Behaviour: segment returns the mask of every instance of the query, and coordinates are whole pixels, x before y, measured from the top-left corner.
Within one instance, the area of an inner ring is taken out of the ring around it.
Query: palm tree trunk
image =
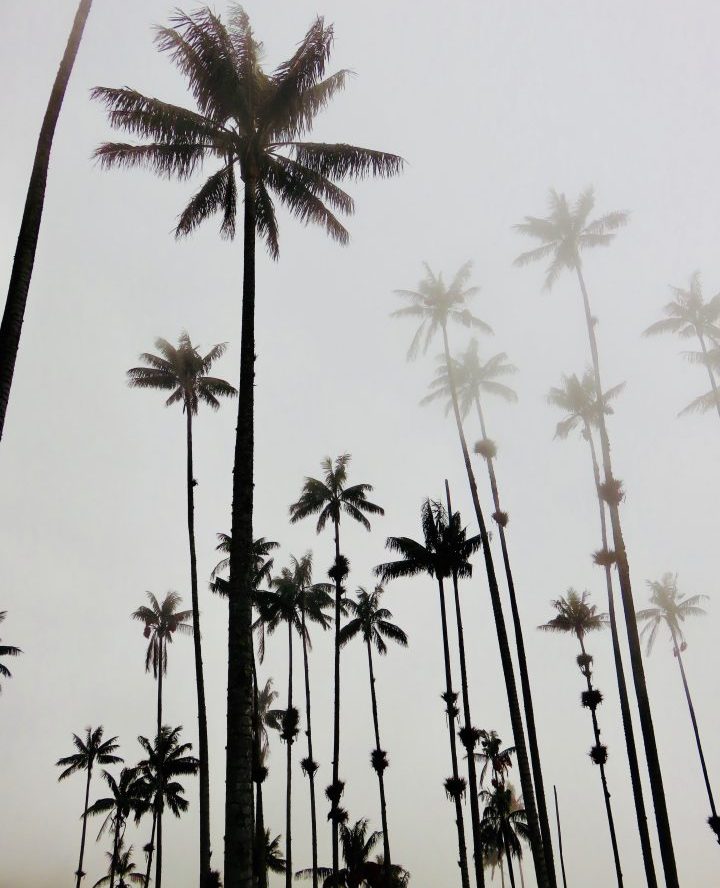
[[[563,882],[563,888],[567,888],[567,883],[564,860],[561,826],[558,801],[557,790],[555,786],[553,788],[554,792],[555,806],[558,837],[558,843],[561,866],[561,870]]]
[[[341,601],[342,589],[340,571],[339,520],[334,520],[335,564],[337,571],[335,579],[335,627],[334,650],[334,705],[333,728],[333,763],[332,772],[333,794],[331,802],[332,846],[333,888],[339,888],[338,874],[339,870],[339,826],[337,818],[337,813],[339,805],[339,758],[340,736],[340,634]]]
[[[240,377],[234,462],[229,594],[226,789],[225,826],[225,884],[231,888],[251,888],[253,879],[252,853],[254,832],[252,766],[253,751],[252,728],[253,697],[252,682],[253,647],[252,640],[252,602],[249,594],[252,572],[252,530],[254,461],[255,262],[256,214],[255,205],[255,182],[250,179],[245,181],[244,251]]]
[[[292,782],[292,753],[293,737],[289,732],[285,738],[287,746],[286,764],[287,768],[286,777],[286,861],[285,880],[286,888],[291,888],[293,875],[292,866],[291,802]],[[290,715],[293,705],[293,655],[292,632],[293,628],[292,621],[288,621],[288,691],[287,714],[287,723],[286,727],[290,725]]]
[[[260,770],[263,766],[261,751],[262,726],[260,721],[258,687],[257,674],[254,653],[253,651],[252,675],[253,681],[253,776],[255,784],[255,830],[253,852],[254,882],[258,888],[267,888],[267,873],[262,784],[265,779]]]
[[[442,578],[438,577],[442,632],[446,689],[445,697],[453,779],[457,787],[459,779],[455,732],[455,720],[457,716],[452,687],[452,681],[444,587]],[[469,879],[463,815],[460,793],[456,791],[453,795],[456,813],[456,822],[458,835],[459,865],[461,872],[461,881],[463,888],[469,888]]]
[[[511,888],[515,888],[515,880],[511,857],[507,840],[504,836],[504,841],[505,857],[507,861],[508,867],[508,871],[510,880]]]
[[[302,614],[302,628],[304,673],[306,708],[306,721],[307,727],[306,731],[308,750],[308,768],[307,772],[309,780],[310,796],[311,830],[312,856],[312,870],[313,888],[318,888],[317,833],[315,787],[315,763],[313,757],[311,718],[311,701],[305,613],[303,597]]]
[[[200,876],[199,881],[200,888],[208,888],[210,875],[210,836],[209,783],[208,741],[202,653],[194,522],[194,484],[192,424],[192,412],[190,398],[185,399],[187,438],[187,511],[191,574],[191,590],[193,621],[193,633],[198,720],[199,764]]]
[[[520,876],[521,888],[525,888],[524,877],[522,862],[522,858],[518,858],[518,867]]]
[[[502,857],[500,857],[499,860],[499,864],[501,879],[501,888],[505,888],[504,865],[503,867]]]
[[[385,792],[384,785],[384,774],[381,761],[375,771],[378,778],[383,839],[383,858],[385,871],[389,875],[392,865],[390,851]],[[369,675],[372,711],[376,749],[379,755],[381,750],[378,711],[375,687],[375,681],[372,656],[372,650],[370,639],[366,637],[365,639],[368,658]]]
[[[116,867],[117,866],[119,843],[119,834],[121,821],[119,817],[116,817],[115,824],[115,829],[113,843],[113,851],[111,860],[109,888],[114,888]]]
[[[705,359],[705,363],[713,392],[717,411],[720,417],[720,393],[718,390],[716,380],[709,363],[707,361],[707,351],[704,338],[701,334],[698,334],[702,352]]]
[[[476,482],[471,463],[458,406],[457,394],[451,362],[447,331],[443,326],[444,351],[451,392],[453,409],[481,539],[504,677],[523,796],[538,888],[551,888],[539,827],[532,776],[530,768],[512,660],[499,590],[492,557],[487,530],[479,500]]]
[[[163,805],[162,798],[158,808],[156,817],[157,821],[157,844],[156,865],[155,888],[161,888],[162,864],[162,827]]]
[[[515,638],[528,739],[528,743],[535,788],[538,816],[546,865],[551,888],[555,888],[556,878],[552,839],[547,809],[539,747],[525,646],[507,543],[493,458],[488,455],[486,460],[498,527],[505,574],[509,593]],[[479,397],[475,401],[483,438],[487,439],[485,423]]]
[[[153,806],[153,813],[151,834],[149,846],[148,856],[144,886],[145,888],[149,888],[150,884],[150,879],[152,868],[153,855],[157,820],[157,813],[155,810],[155,806]]]
[[[614,479],[611,460],[610,447],[604,412],[599,410],[599,427],[603,468],[605,483],[608,487],[608,503],[628,640],[631,664],[647,761],[663,866],[667,888],[679,888],[679,884],[662,776],[643,664],[628,562],[619,514],[619,501],[611,495]],[[591,312],[589,299],[578,257],[575,265],[581,292],[590,347],[598,401],[602,404],[602,387],[595,330],[595,322]]]
[[[69,37],[53,86],[40,131],[13,263],[5,307],[0,328],[0,441],[2,436],[33,268],[43,211],[48,170],[54,133],[84,29],[93,0],[80,0]]]
[[[617,629],[611,569],[610,563],[604,565],[608,598],[608,607],[614,660],[627,753],[643,860],[648,888],[657,888],[657,881],[652,854],[638,760],[628,694]],[[585,421],[584,426],[584,435],[589,444],[593,468],[593,475],[597,493],[600,518],[602,546],[604,552],[608,552],[608,541],[605,508],[600,492],[600,473],[591,426]]]
[[[165,643],[161,635],[159,639],[160,652],[159,653],[158,682],[157,705],[157,737],[161,735],[162,721],[162,700],[163,678],[165,662],[164,663],[165,651]]]
[[[81,837],[81,843],[78,869],[76,875],[76,888],[80,888],[81,880],[84,874],[82,869],[86,836],[87,817],[87,813],[89,802],[89,794],[92,772],[92,765],[89,765],[87,778],[82,828]]]

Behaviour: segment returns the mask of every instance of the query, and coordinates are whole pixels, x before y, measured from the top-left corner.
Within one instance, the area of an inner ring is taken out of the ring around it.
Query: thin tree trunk
[[[472,498],[482,542],[482,546],[504,677],[523,796],[538,888],[551,888],[539,827],[532,776],[528,759],[527,749],[508,638],[487,530],[479,500],[476,482],[470,459],[459,411],[446,327],[442,327],[446,365],[451,391],[453,408]]]
[[[502,858],[500,858],[499,861],[500,872],[501,878],[501,888],[505,888],[505,884],[504,869]]]
[[[618,503],[611,494],[608,498],[609,510],[628,640],[631,664],[647,761],[663,866],[667,888],[679,888],[679,884],[663,782],[643,664],[628,562],[622,530]],[[595,333],[595,322],[591,312],[589,300],[578,256],[576,263],[576,271],[581,291],[592,360],[598,402],[602,405],[603,392],[600,372],[598,351]],[[614,479],[611,460],[609,439],[603,409],[599,413],[599,426],[604,478],[610,494]]]
[[[151,875],[156,828],[157,818],[157,813],[153,805],[153,813],[151,834],[148,855],[144,887],[149,888]]]
[[[554,794],[556,817],[558,837],[558,843],[561,866],[561,870],[563,882],[563,888],[567,888],[567,883],[564,860],[561,826],[558,799],[556,786],[553,787]]]
[[[520,876],[521,888],[525,888],[524,877],[522,862],[522,858],[518,858],[518,867]]]
[[[89,794],[92,772],[92,763],[88,768],[83,818],[81,837],[81,843],[78,869],[76,875],[76,888],[80,888],[81,880],[84,875],[82,868],[83,864],[84,852],[86,836],[87,817],[87,813],[89,802]]]
[[[55,129],[86,22],[93,0],[80,0],[69,37],[53,86],[40,131],[13,262],[5,307],[0,328],[0,441],[2,436],[33,268],[43,211],[49,163]]]
[[[657,880],[654,866],[636,747],[628,694],[617,629],[611,569],[610,564],[604,564],[608,600],[608,607],[614,660],[627,753],[643,860],[648,888],[657,888]],[[590,425],[584,422],[584,434],[589,444],[593,468],[593,474],[598,500],[603,551],[608,552],[608,541],[605,510],[605,506],[600,494],[600,472]]]
[[[267,870],[262,784],[265,779],[261,772],[263,765],[261,749],[262,725],[260,721],[258,687],[257,674],[254,653],[253,655],[253,754],[255,789],[255,830],[253,860],[256,881],[258,888],[267,888]]]
[[[705,361],[704,362],[706,366],[712,389],[718,414],[720,417],[720,393],[718,390],[716,380],[709,363],[707,361],[707,351],[704,338],[699,332],[698,336]]]
[[[337,574],[335,580],[335,628],[334,651],[334,704],[333,727],[333,762],[332,771],[333,797],[331,801],[332,847],[333,888],[338,888],[339,858],[339,824],[336,816],[339,805],[339,759],[340,737],[340,641],[339,637],[340,629],[342,585],[342,579],[339,572],[340,551],[339,538],[339,520],[334,520],[335,564]]]
[[[292,788],[292,754],[293,736],[288,733],[286,737],[287,748],[286,763],[287,768],[286,779],[286,861],[285,880],[286,888],[291,888],[293,875],[292,866],[291,798]],[[287,726],[288,726],[293,703],[293,652],[292,633],[293,627],[292,622],[288,620],[288,679]]]
[[[444,587],[442,578],[438,577],[442,632],[445,677],[446,683],[446,708],[449,736],[453,780],[458,784],[459,778],[455,731],[455,721],[457,714],[453,696],[452,681]],[[456,791],[453,796],[455,806],[458,837],[459,863],[461,874],[461,881],[463,888],[469,888],[469,879],[463,814],[460,794]]]
[[[504,841],[505,855],[507,862],[508,866],[508,870],[511,886],[511,888],[515,888],[515,880],[510,851],[506,838],[504,836]]]
[[[111,860],[110,879],[109,888],[114,888],[116,870],[117,866],[119,842],[120,819],[116,817],[115,824],[115,828],[113,844],[113,852]]]
[[[161,635],[159,639],[159,645],[160,649],[159,654],[158,681],[157,708],[157,737],[160,737],[162,725],[162,702],[163,676],[165,669],[165,651],[166,653],[165,643]]]
[[[255,208],[255,182],[251,179],[245,182],[243,295],[239,397],[234,458],[229,594],[226,789],[225,830],[225,885],[229,888],[251,888],[253,877],[252,853],[254,832],[252,766],[252,663],[253,659],[251,582],[252,574],[252,533],[254,458],[255,262],[256,213]]]
[[[157,844],[156,865],[155,888],[161,888],[162,864],[162,830],[163,802],[161,798],[157,813]]]
[[[390,874],[391,862],[384,781],[384,772],[379,761],[379,766],[376,770],[378,779],[381,815],[381,821],[383,836],[383,854],[384,866],[386,873]],[[375,747],[378,753],[381,751],[378,710],[375,687],[375,681],[372,656],[372,649],[370,640],[367,636],[365,639],[368,658],[369,676],[373,722],[375,739]]]
[[[304,601],[304,596],[302,602],[302,623],[303,657],[306,705],[306,730],[309,765],[307,773],[309,781],[310,795],[311,830],[312,856],[312,870],[313,888],[318,888],[317,859],[317,832],[315,786],[315,764],[313,755],[311,719],[311,700],[305,614]]]

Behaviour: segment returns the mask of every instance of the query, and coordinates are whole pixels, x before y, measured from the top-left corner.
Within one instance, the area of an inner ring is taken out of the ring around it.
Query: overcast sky
[[[526,214],[543,215],[550,186],[573,196],[589,183],[597,189],[597,212],[631,209],[631,221],[611,248],[587,255],[586,274],[595,313],[606,385],[628,382],[610,426],[617,474],[627,489],[625,532],[637,605],[646,599],[645,581],[677,571],[682,592],[710,594],[709,617],[688,627],[687,665],[712,778],[720,775],[716,590],[718,421],[714,414],[677,419],[677,411],[708,387],[702,369],[683,362],[676,340],[639,338],[677,286],[699,268],[709,297],[720,288],[716,227],[720,217],[717,5],[713,2],[521,0],[488,2],[248,0],[247,7],[270,67],[288,56],[318,12],[337,26],[332,66],[358,73],[317,124],[314,138],[386,149],[408,158],[407,172],[398,180],[351,186],[357,205],[350,247],[341,248],[281,213],[281,257],[275,264],[260,249],[257,273],[256,533],[281,541],[277,567],[312,548],[319,580],[333,559],[331,532],[316,536],[312,522],[289,526],[286,510],[323,456],[352,452],[350,479],[375,484],[373,498],[387,509],[371,531],[343,525],[342,546],[352,565],[349,586],[370,585],[388,534],[418,536],[420,502],[441,495],[445,476],[471,528],[470,504],[456,437],[440,406],[417,406],[434,371],[435,348],[413,365],[404,360],[414,326],[387,317],[398,304],[392,289],[417,286],[424,261],[449,275],[470,258],[481,290],[473,309],[496,330],[480,342],[484,355],[505,350],[517,367],[518,405],[487,404],[488,431],[500,446],[497,466],[529,656],[547,788],[559,787],[569,885],[605,888],[615,877],[598,775],[587,756],[592,736],[572,639],[542,635],[533,628],[551,617],[550,601],[571,586],[590,590],[603,608],[604,577],[589,556],[600,545],[589,457],[583,440],[553,441],[557,413],[544,399],[563,373],[582,372],[588,356],[577,283],[565,274],[550,294],[542,291],[543,268],[513,269],[512,259],[528,245],[510,227]],[[140,755],[136,736],[153,732],[155,685],[144,671],[142,627],[128,618],[146,594],[176,589],[189,605],[182,414],[157,393],[127,390],[125,372],[159,335],[172,340],[185,328],[200,348],[230,342],[217,374],[238,383],[242,245],[221,240],[214,222],[180,243],[170,233],[195,184],[161,181],[142,171],[104,173],[89,159],[97,143],[113,135],[89,88],[126,85],[174,102],[190,102],[182,76],[153,46],[151,25],[168,20],[168,0],[95,0],[56,132],[40,241],[0,460],[0,610],[7,610],[2,639],[23,649],[0,696],[0,887],[50,888],[69,883],[76,868],[84,787],[81,776],[57,785],[54,760],[71,752],[71,733],[102,723],[131,763]],[[388,586],[387,603],[411,640],[377,665],[382,741],[392,762],[386,777],[393,859],[409,868],[416,888],[457,885],[454,813],[441,785],[451,770],[440,694],[444,685],[437,594],[431,580]],[[8,278],[39,125],[74,13],[75,0],[1,0],[0,68],[3,138],[0,142],[0,280]],[[205,590],[217,531],[229,531],[234,405],[196,421],[196,517],[211,755],[213,863],[222,863],[227,606]],[[704,821],[709,812],[675,660],[664,638],[645,663],[682,885],[715,885],[719,850]],[[343,654],[341,771],[351,820],[366,816],[379,829],[366,659],[359,644]],[[476,577],[462,586],[474,722],[512,740],[487,587],[478,561]],[[644,883],[607,633],[588,640],[605,702],[599,712],[627,887]],[[312,654],[321,862],[331,861],[323,789],[331,777],[331,634],[317,640]],[[164,827],[166,884],[178,888],[196,885],[197,785],[189,779],[190,813]],[[170,651],[164,717],[197,741],[191,641],[179,638]],[[264,812],[273,835],[284,831],[284,749],[274,737]],[[295,765],[294,864],[310,866],[307,783]],[[262,671],[284,695],[287,681],[284,639],[271,638]],[[104,871],[107,840],[95,843],[92,823],[85,864],[88,888]],[[150,824],[127,831],[140,863]],[[467,331],[457,329],[452,344],[464,349]],[[481,491],[489,505],[488,483],[478,462]]]

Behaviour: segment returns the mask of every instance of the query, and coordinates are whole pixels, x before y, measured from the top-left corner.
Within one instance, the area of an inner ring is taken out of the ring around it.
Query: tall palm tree
[[[480,796],[485,805],[481,826],[484,846],[491,855],[495,855],[499,860],[506,859],[511,886],[515,888],[515,878],[511,858],[516,857],[519,861],[522,856],[521,840],[529,841],[529,836],[525,811],[517,802],[512,786],[499,783],[490,790],[482,790]]]
[[[227,885],[246,888],[252,880],[252,616],[250,603],[243,594],[252,573],[252,525],[254,473],[255,248],[258,235],[274,259],[278,257],[278,228],[272,194],[301,222],[319,224],[336,242],[347,243],[350,235],[334,213],[352,214],[354,200],[336,183],[371,176],[393,177],[404,167],[400,156],[354,146],[303,141],[317,115],[347,83],[347,70],[324,76],[333,41],[333,29],[317,17],[291,58],[268,74],[262,68],[262,52],[244,9],[234,4],[224,22],[206,7],[188,15],[177,11],[169,27],[157,29],[156,40],[160,50],[169,54],[188,82],[197,110],[172,105],[127,89],[96,88],[92,94],[106,105],[112,124],[146,141],[140,144],[103,144],[95,153],[105,167],[132,166],[148,168],[163,176],[189,179],[204,160],[219,161],[219,166],[189,202],[177,221],[176,236],[186,236],[214,213],[221,216],[221,234],[229,239],[235,235],[239,204],[238,175],[242,184],[244,257],[239,398],[233,475],[232,540],[230,580],[225,853]]]
[[[167,645],[172,642],[174,633],[193,634],[192,624],[184,622],[192,617],[192,611],[181,611],[177,609],[182,600],[176,592],[170,591],[166,595],[161,605],[152,592],[147,592],[151,607],[143,605],[131,614],[132,618],[144,623],[144,636],[149,640],[146,652],[145,665],[146,672],[153,671],[153,675],[157,682],[157,734],[161,734],[162,724],[162,695],[163,677],[167,670]]]
[[[144,364],[127,371],[130,387],[154,389],[170,392],[165,405],[181,404],[186,417],[186,470],[187,518],[190,558],[191,591],[198,722],[198,742],[200,766],[199,790],[200,860],[200,887],[206,888],[210,873],[210,799],[207,724],[202,653],[194,515],[194,488],[196,484],[193,461],[193,418],[197,413],[201,402],[215,410],[219,409],[221,397],[231,397],[237,394],[236,389],[224,380],[209,375],[212,366],[226,351],[226,343],[215,344],[204,357],[192,343],[187,332],[182,332],[177,348],[165,339],[157,338],[154,345],[160,354],[143,353],[140,357]]]
[[[720,394],[712,365],[712,352],[716,350],[720,339],[720,293],[716,294],[706,303],[703,296],[700,274],[697,270],[692,274],[687,288],[670,287],[674,299],[664,306],[664,312],[667,317],[649,326],[644,332],[645,336],[663,333],[673,333],[685,339],[696,337],[701,348],[698,356],[706,367],[711,387],[711,392],[696,399],[682,411],[681,415],[694,410],[710,410],[714,405],[720,417]],[[712,347],[709,352],[708,341]]]
[[[601,403],[597,399],[593,373],[588,369],[580,379],[577,375],[563,376],[561,385],[551,389],[548,395],[548,402],[564,411],[564,415],[556,427],[556,438],[566,439],[573,430],[578,429],[589,447],[599,511],[602,547],[594,556],[596,563],[604,568],[608,601],[609,620],[621,713],[643,860],[648,888],[658,888],[654,865],[633,725],[617,626],[612,574],[616,554],[609,548],[606,517],[606,504],[602,496],[600,470],[597,455],[593,430],[597,428],[599,410],[610,416],[614,412],[611,403],[625,387],[623,383],[605,391]]]
[[[613,814],[605,771],[605,764],[607,760],[607,747],[601,743],[600,732],[597,717],[597,709],[603,698],[601,692],[592,685],[592,665],[593,659],[586,651],[584,640],[588,633],[604,629],[608,623],[608,615],[598,612],[596,606],[589,603],[589,594],[586,590],[581,595],[571,588],[566,594],[551,603],[556,613],[555,617],[539,627],[541,630],[571,634],[577,638],[580,644],[581,654],[577,659],[578,666],[586,680],[587,690],[581,694],[582,703],[591,713],[595,744],[590,753],[590,758],[599,768],[610,834],[618,886],[623,886],[623,880]]]
[[[637,615],[639,621],[645,624],[642,631],[647,637],[647,654],[651,651],[660,629],[664,627],[669,632],[673,648],[673,653],[677,660],[690,715],[702,771],[711,811],[711,815],[708,822],[720,842],[720,819],[717,814],[700,737],[699,729],[686,675],[682,655],[687,646],[681,624],[690,616],[704,616],[706,612],[699,604],[708,596],[700,594],[687,597],[678,590],[677,574],[665,573],[659,581],[647,581],[651,594],[650,600],[652,607],[641,610]]]
[[[387,752],[381,748],[379,722],[372,653],[373,646],[381,656],[387,654],[386,639],[405,647],[409,642],[404,631],[392,621],[392,612],[381,605],[381,599],[384,594],[383,586],[377,585],[371,593],[360,586],[357,591],[357,601],[349,598],[345,602],[350,618],[340,632],[340,643],[342,647],[356,637],[361,637],[366,647],[368,662],[371,702],[375,741],[375,747],[371,755],[371,763],[378,777],[383,843],[383,858],[387,868],[391,866],[391,861],[384,781],[384,772],[388,765]]]
[[[81,771],[87,771],[85,798],[82,822],[81,841],[78,867],[76,873],[76,888],[80,888],[81,880],[85,874],[83,870],[83,863],[90,789],[93,769],[96,764],[104,765],[121,763],[124,759],[114,754],[119,747],[117,735],[103,741],[104,729],[102,725],[93,730],[90,726],[86,728],[86,734],[84,739],[73,733],[73,742],[76,752],[69,756],[61,758],[55,764],[63,769],[58,778],[59,781]]]
[[[480,777],[480,784],[484,786],[485,778],[489,769],[492,774],[491,781],[492,785],[504,784],[507,774],[512,766],[512,757],[516,752],[515,747],[504,747],[501,739],[495,730],[481,730],[480,735],[481,752],[475,753],[475,758],[482,766]]]
[[[0,441],[2,436],[32,274],[43,211],[48,170],[54,134],[69,80],[93,0],[80,0],[65,50],[53,86],[40,130],[12,267],[6,302],[0,327]]]
[[[20,648],[13,646],[0,644],[0,657],[13,656],[19,656],[22,652]],[[7,678],[11,678],[12,674],[8,668],[0,661],[0,677]],[[0,611],[0,624],[5,620],[7,613],[6,611]],[[0,693],[2,688],[0,684]]]
[[[468,286],[472,265],[468,262],[458,270],[450,284],[445,284],[442,274],[437,275],[426,265],[426,273],[416,290],[396,290],[397,294],[410,303],[391,314],[395,317],[409,317],[420,321],[408,351],[408,359],[414,358],[421,349],[426,351],[437,332],[442,334],[445,363],[454,415],[475,512],[483,545],[483,552],[515,742],[518,749],[518,760],[522,789],[526,804],[532,851],[539,888],[556,888],[551,839],[544,795],[544,787],[524,646],[519,618],[515,623],[515,630],[532,767],[528,761],[524,729],[506,626],[486,524],[478,495],[476,481],[463,428],[447,329],[450,321],[491,334],[490,326],[472,314],[467,304],[479,288]],[[517,602],[513,603],[513,614],[517,609]],[[514,588],[510,592],[514,599]]]
[[[349,563],[340,551],[340,521],[343,514],[358,522],[368,531],[372,528],[366,515],[384,515],[384,509],[368,500],[367,495],[373,491],[372,485],[365,483],[347,485],[347,468],[351,459],[350,454],[346,453],[337,457],[334,462],[329,456],[321,461],[323,473],[322,479],[306,477],[298,500],[290,506],[290,521],[295,523],[307,517],[318,515],[316,530],[319,534],[330,520],[334,530],[335,561],[329,574],[335,585],[334,689],[333,744],[333,760],[332,783],[325,791],[331,805],[333,872],[336,879],[339,868],[339,825],[345,814],[339,804],[345,784],[339,778],[340,733],[340,641],[342,599],[345,589],[343,585],[349,571]]]
[[[446,707],[452,774],[445,782],[446,793],[453,800],[455,807],[460,871],[463,888],[470,888],[462,806],[462,799],[466,786],[465,780],[459,776],[455,731],[455,722],[459,714],[456,703],[457,693],[453,691],[444,585],[444,581],[456,573],[459,578],[470,576],[473,571],[468,559],[480,547],[480,540],[478,536],[466,541],[463,550],[459,553],[449,545],[447,513],[440,503],[426,500],[421,508],[421,520],[423,535],[422,543],[407,537],[387,537],[386,548],[401,555],[398,560],[378,565],[374,570],[383,582],[402,577],[414,577],[425,573],[438,583],[444,663],[445,689],[443,697]],[[475,869],[478,886],[483,884],[482,859],[479,848],[475,848]],[[478,865],[482,875],[477,879]]]
[[[124,849],[122,840],[117,848],[117,859],[113,867],[113,852],[105,852],[108,859],[108,874],[97,880],[92,888],[99,888],[102,886],[109,885],[112,879],[113,873],[119,877],[118,888],[128,888],[129,884],[147,885],[145,876],[135,871],[136,866],[132,859],[133,846]]]
[[[164,725],[152,743],[147,737],[139,736],[138,741],[147,757],[138,764],[138,768],[146,784],[146,790],[153,813],[153,826],[149,845],[146,877],[145,882],[149,885],[155,839],[157,838],[157,846],[155,880],[155,888],[161,888],[162,864],[162,819],[166,805],[178,819],[188,808],[190,803],[183,797],[184,787],[175,778],[198,773],[199,767],[198,759],[188,754],[192,748],[192,743],[180,743],[181,726],[172,729]]]
[[[627,223],[627,212],[614,211],[589,222],[595,201],[593,189],[585,190],[571,207],[564,195],[551,190],[549,214],[546,218],[526,217],[524,222],[515,226],[516,230],[541,242],[539,246],[518,256],[514,263],[521,266],[537,260],[550,258],[545,284],[548,290],[564,268],[576,273],[581,295],[592,361],[596,395],[602,400],[603,387],[601,379],[596,332],[596,320],[593,316],[583,272],[581,254],[586,249],[611,244],[617,230]],[[600,490],[609,510],[634,683],[652,792],[662,860],[667,888],[679,888],[678,878],[661,770],[644,672],[627,555],[621,524],[619,507],[623,494],[621,482],[614,477],[605,414],[601,409],[598,420],[604,479]]]

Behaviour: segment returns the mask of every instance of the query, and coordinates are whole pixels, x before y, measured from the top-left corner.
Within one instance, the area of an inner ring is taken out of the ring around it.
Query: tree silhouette
[[[504,784],[506,776],[512,766],[512,756],[516,754],[515,746],[503,747],[502,741],[495,730],[481,730],[480,735],[480,741],[481,751],[474,755],[475,759],[483,765],[480,776],[480,785],[484,784],[488,769],[492,774],[491,782],[495,785]]]
[[[522,856],[521,840],[529,841],[529,836],[525,811],[519,804],[511,784],[498,783],[490,790],[482,790],[480,796],[485,804],[481,826],[484,847],[486,855],[493,857],[500,862],[501,869],[503,856],[507,862],[509,876],[512,888],[515,888],[515,878],[511,858],[516,857],[519,861]]]
[[[20,648],[14,646],[0,644],[0,657],[15,656],[21,655],[22,651]],[[12,674],[8,668],[0,661],[0,677],[5,678],[11,678]],[[0,611],[0,624],[5,620],[7,613],[6,611]],[[0,693],[3,687],[0,684]]]
[[[119,877],[118,888],[128,888],[128,883],[133,884],[146,885],[145,875],[135,872],[136,866],[132,859],[133,846],[131,846],[126,851],[121,840],[117,850],[117,859],[113,868],[113,852],[105,852],[109,863],[108,874],[97,880],[92,888],[100,888],[100,886],[109,885],[113,877],[113,873]]]

